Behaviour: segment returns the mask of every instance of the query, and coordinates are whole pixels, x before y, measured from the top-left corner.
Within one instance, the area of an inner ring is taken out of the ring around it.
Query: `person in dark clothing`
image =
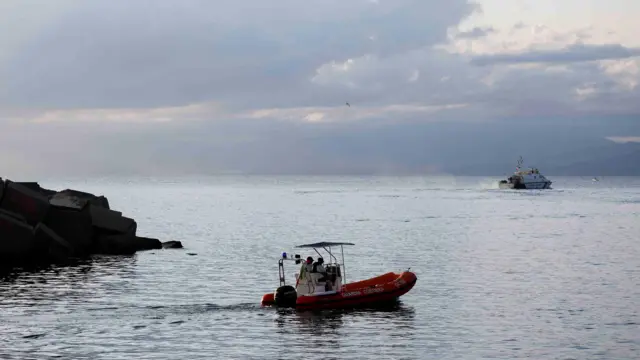
[[[332,287],[331,281],[328,279],[328,275],[326,270],[323,265],[324,262],[322,257],[319,257],[317,261],[313,264],[312,271],[310,272],[315,273],[319,273],[323,276],[316,281],[321,282],[325,282],[325,290],[330,290]]]
[[[319,257],[317,261],[314,264],[313,262],[312,272],[322,273],[324,276],[326,273],[326,271],[323,265],[323,258],[321,257]]]

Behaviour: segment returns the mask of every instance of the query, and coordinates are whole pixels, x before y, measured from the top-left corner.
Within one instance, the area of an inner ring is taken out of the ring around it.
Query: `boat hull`
[[[417,277],[413,272],[406,271],[400,274],[390,272],[377,277],[349,284],[345,284],[340,292],[331,292],[323,294],[298,296],[294,307],[299,310],[336,309],[369,306],[394,301],[412,289],[417,281]],[[270,306],[275,305],[274,293],[263,295],[262,306]]]
[[[551,189],[552,182],[549,181],[545,182],[538,182],[516,183],[518,184],[510,183],[502,180],[499,184],[499,189],[511,189],[522,190],[545,189]]]

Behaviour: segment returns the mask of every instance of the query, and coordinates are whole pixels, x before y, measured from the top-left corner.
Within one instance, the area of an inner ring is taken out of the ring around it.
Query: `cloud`
[[[341,107],[325,107],[273,109],[263,109],[246,113],[241,113],[235,116],[242,119],[277,119],[291,121],[322,122],[336,122],[359,121],[369,119],[393,119],[422,117],[426,122],[429,118],[429,115],[438,114],[443,111],[465,108],[468,104],[453,104],[429,106],[404,104],[405,105],[393,105],[374,107],[357,107],[353,106],[349,107],[345,106]],[[436,122],[442,118],[435,117]]]
[[[49,21],[47,26],[23,39],[0,64],[0,75],[4,85],[0,90],[0,105],[32,107],[85,108],[157,107],[176,106],[207,101],[217,101],[244,108],[267,106],[294,106],[307,105],[322,95],[314,92],[307,78],[321,64],[360,56],[367,53],[383,57],[435,44],[446,39],[447,28],[456,24],[476,8],[465,0],[454,0],[444,3],[434,0],[403,0],[374,3],[363,1],[313,0],[309,1],[279,0],[266,3],[255,0],[216,3],[202,0],[190,0],[160,4],[156,1],[117,2],[90,0],[76,3]],[[0,32],[17,36],[12,29],[0,26]],[[19,8],[33,8],[26,2]]]
[[[639,88],[635,86],[640,78],[631,72],[625,72],[615,75],[609,73],[607,69],[611,64],[596,62],[559,65],[553,64],[499,66],[493,69],[486,78],[487,90],[479,95],[488,106],[502,109],[503,113],[510,117],[563,115],[564,116],[597,114],[604,115],[640,113],[640,104],[633,99],[640,94]]]
[[[617,143],[640,143],[640,136],[629,136],[625,137],[606,137],[607,139]]]
[[[499,64],[534,63],[569,63],[616,59],[623,59],[640,56],[640,48],[627,48],[618,44],[593,45],[583,44],[574,44],[563,49],[557,50],[534,50],[512,54],[479,55],[472,58],[471,62],[476,65],[484,66],[488,65]]]
[[[220,105],[215,103],[197,103],[183,106],[150,108],[82,109],[64,109],[60,110],[56,109],[37,112],[32,111],[26,114],[15,114],[14,116],[5,118],[7,122],[19,123],[23,122],[38,123],[106,123],[115,122],[128,124],[135,123],[146,123],[169,122],[175,121],[184,122],[197,120],[198,121],[225,113]]]
[[[59,0],[54,6],[23,0],[0,2],[0,120],[0,166],[10,171],[99,173],[266,172],[382,172],[444,169],[447,162],[461,164],[482,147],[500,154],[514,144],[503,138],[534,131],[526,126],[541,119],[634,116],[640,113],[640,63],[637,46],[619,35],[624,28],[603,28],[596,19],[569,28],[520,13],[505,13],[462,0],[441,1],[431,0],[313,0],[302,2],[293,0],[217,2],[198,0],[167,2],[144,0],[131,2]],[[558,134],[540,130],[535,136],[555,142],[572,134],[567,130]],[[611,132],[591,136],[600,140]],[[571,137],[576,144],[587,140]]]
[[[569,44],[572,39],[591,39],[593,28],[581,28],[574,31],[557,31],[544,24],[531,26],[520,22],[505,29],[480,24],[452,32],[469,14],[480,14],[478,6],[459,0],[444,3],[437,1],[314,1],[302,3],[291,0],[279,0],[266,5],[254,0],[217,4],[202,0],[192,0],[158,6],[156,2],[143,0],[130,4],[90,0],[85,2],[64,2],[60,9],[53,7],[34,10],[27,2],[14,2],[4,11],[7,19],[28,9],[47,21],[31,26],[24,25],[4,30],[16,39],[0,61],[0,76],[5,86],[0,87],[0,112],[47,110],[48,116],[67,116],[65,111],[85,108],[86,113],[70,112],[68,118],[83,117],[132,119],[131,109],[143,109],[133,117],[163,118],[157,114],[196,104],[216,103],[230,113],[249,110],[341,107],[346,101],[372,108],[398,105],[443,106],[462,104],[482,109],[487,117],[505,113],[497,105],[521,86],[533,102],[545,101],[549,92],[543,90],[545,80],[555,83],[564,98],[589,84],[608,85],[610,80],[633,91],[638,76],[629,70],[615,71],[621,64],[610,64],[590,75],[576,67],[558,75],[549,68],[529,69],[526,75],[527,85],[518,81],[522,74],[507,68],[481,68],[480,64],[504,67],[520,64],[570,65],[576,62],[619,58],[636,54],[638,49],[617,45]],[[533,35],[536,46],[515,51],[510,47],[501,50],[492,43],[511,35],[518,39],[522,32]],[[448,51],[443,45],[449,42],[470,48]],[[566,45],[553,49],[537,48],[548,43]],[[228,116],[210,110],[208,117]],[[320,121],[320,114],[306,118]],[[584,103],[587,97],[573,99]]]
[[[466,31],[461,31],[456,34],[456,38],[461,39],[474,39],[484,37],[491,34],[496,32],[496,30],[492,27],[475,27],[471,29]]]
[[[465,59],[438,49],[426,48],[397,54],[393,56],[383,57],[372,55],[366,55],[341,61],[332,61],[319,66],[311,80],[319,91],[331,93],[337,103],[347,100],[354,104],[382,104],[421,103],[427,105],[440,105],[468,103],[485,87],[480,81],[485,74],[483,70],[469,67]]]
[[[140,124],[149,124],[172,123],[185,126],[190,122],[216,122],[234,120],[243,121],[262,120],[273,121],[322,123],[339,122],[350,122],[371,119],[379,119],[392,118],[396,119],[420,116],[427,120],[432,115],[437,115],[444,111],[455,110],[465,108],[467,104],[426,105],[418,104],[408,104],[377,106],[358,106],[320,107],[267,108],[237,112],[229,112],[217,103],[196,103],[184,106],[160,108],[139,108],[48,110],[18,114],[5,118],[5,124],[64,124],[68,125],[79,124],[96,124],[100,125],[119,124],[124,128]],[[435,117],[434,121],[439,121],[440,117]]]

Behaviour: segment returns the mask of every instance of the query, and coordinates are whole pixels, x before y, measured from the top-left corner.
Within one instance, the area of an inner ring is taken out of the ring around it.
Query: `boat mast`
[[[520,171],[521,167],[522,163],[523,165],[523,159],[521,155],[520,157],[517,164],[516,170],[519,171]]]

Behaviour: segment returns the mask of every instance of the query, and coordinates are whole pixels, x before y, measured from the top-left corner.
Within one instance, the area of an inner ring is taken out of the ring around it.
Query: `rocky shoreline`
[[[96,254],[115,255],[131,255],[138,251],[167,248],[182,248],[180,241],[170,241],[163,243],[158,239],[138,236],[136,220],[123,216],[122,212],[111,209],[107,197],[70,189],[58,191],[43,188],[36,182],[16,182],[0,178],[0,267],[18,267],[22,266],[59,263]]]

